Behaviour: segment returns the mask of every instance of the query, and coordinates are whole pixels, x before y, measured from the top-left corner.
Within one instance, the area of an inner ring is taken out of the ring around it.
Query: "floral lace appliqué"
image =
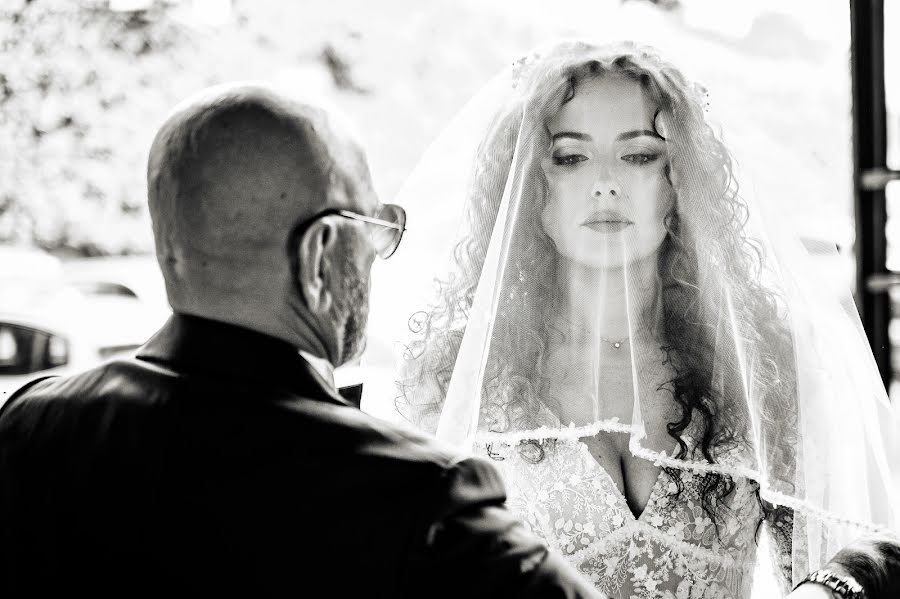
[[[749,596],[756,550],[754,526],[746,526],[747,522],[758,521],[761,515],[753,488],[745,479],[735,479],[735,491],[726,498],[727,509],[718,531],[701,506],[700,476],[690,471],[681,471],[682,492],[675,498],[676,484],[664,471],[656,482],[644,512],[636,519],[621,493],[605,470],[592,458],[586,446],[578,440],[560,439],[545,447],[544,459],[535,464],[524,459],[510,446],[496,463],[504,476],[508,490],[508,503],[548,545],[561,552],[602,591],[612,597],[624,599],[742,599]]]

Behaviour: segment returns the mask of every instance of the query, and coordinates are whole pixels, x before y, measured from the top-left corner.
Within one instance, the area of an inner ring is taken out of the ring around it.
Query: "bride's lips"
[[[622,232],[634,223],[620,213],[606,210],[594,213],[582,222],[581,226],[588,228],[596,232],[609,233]]]

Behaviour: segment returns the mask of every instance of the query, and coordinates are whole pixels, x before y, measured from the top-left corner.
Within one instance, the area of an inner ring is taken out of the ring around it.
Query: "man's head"
[[[174,311],[236,324],[282,338],[339,366],[362,350],[368,307],[369,274],[375,253],[367,224],[337,215],[314,218],[325,209],[341,209],[372,217],[379,209],[363,150],[333,118],[319,107],[283,96],[262,85],[242,84],[210,89],[182,103],[161,128],[151,147],[148,169],[148,194],[158,259],[165,279],[168,297]],[[306,223],[301,235],[290,235],[299,223]]]

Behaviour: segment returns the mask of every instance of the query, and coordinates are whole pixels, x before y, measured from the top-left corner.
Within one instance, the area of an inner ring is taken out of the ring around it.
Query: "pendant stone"
[[[620,348],[621,344],[621,342],[614,342],[614,346],[616,349]]]

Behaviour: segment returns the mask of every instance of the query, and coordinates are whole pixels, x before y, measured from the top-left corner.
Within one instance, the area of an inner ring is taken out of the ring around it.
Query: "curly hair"
[[[511,258],[502,280],[503,295],[498,306],[483,385],[480,426],[494,432],[540,428],[548,375],[541,366],[549,344],[561,337],[546,314],[555,292],[553,273],[559,256],[539,220],[548,192],[538,161],[542,150],[550,146],[546,121],[576,95],[583,81],[612,74],[635,79],[657,108],[654,126],[667,143],[669,159],[665,174],[675,194],[675,207],[665,220],[667,233],[658,256],[658,272],[662,286],[664,352],[675,376],[662,387],[670,392],[679,416],[667,425],[668,434],[678,443],[676,459],[716,464],[726,452],[746,444],[751,415],[739,409],[724,409],[729,398],[741,395],[749,382],[727,373],[746,372],[738,363],[750,359],[761,418],[784,418],[784,403],[794,400],[794,373],[778,371],[794,350],[775,293],[762,284],[763,260],[761,248],[744,234],[749,210],[739,195],[730,154],[704,117],[704,90],[692,83],[651,49],[629,44],[601,48],[582,42],[564,42],[540,56],[518,62],[517,101],[501,113],[479,147],[466,203],[467,231],[454,250],[455,272],[438,283],[438,301],[425,310],[407,353],[408,360],[397,408],[420,427],[434,432],[455,363],[504,193],[511,185],[521,197],[521,227],[509,241]],[[735,484],[729,476],[710,470],[702,476],[702,509],[715,521]],[[717,343],[722,334],[745,340],[754,351],[750,357]],[[544,453],[538,441],[527,441],[519,448],[524,458],[539,461]],[[682,493],[682,485],[675,468],[664,468]],[[791,462],[792,455],[771,458]],[[697,444],[685,442],[687,432]]]

